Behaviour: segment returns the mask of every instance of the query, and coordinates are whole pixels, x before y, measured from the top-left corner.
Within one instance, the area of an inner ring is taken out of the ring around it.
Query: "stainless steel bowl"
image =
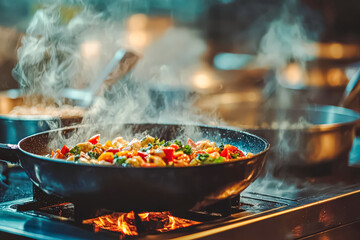
[[[276,165],[307,166],[312,166],[338,160],[347,160],[352,147],[355,134],[355,128],[360,125],[360,114],[351,110],[339,107],[331,106],[310,106],[293,109],[287,108],[278,109],[276,108],[268,108],[261,106],[252,106],[242,107],[231,104],[221,106],[220,111],[222,116],[228,124],[236,127],[241,128],[267,139],[271,145],[271,149],[269,159]]]

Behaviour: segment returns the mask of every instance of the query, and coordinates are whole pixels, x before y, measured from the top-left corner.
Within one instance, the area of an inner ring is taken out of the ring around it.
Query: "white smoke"
[[[60,5],[50,5],[37,11],[31,21],[18,51],[18,63],[14,69],[13,74],[31,101],[36,97],[43,100],[51,98],[60,106],[65,102],[60,94],[63,88],[85,88],[95,81],[114,54],[120,48],[129,48],[125,38],[124,23],[110,20],[84,6],[70,19],[64,19]],[[174,27],[168,29],[163,36],[146,49],[133,72],[116,83],[101,96],[97,97],[83,118],[83,124],[94,126],[104,126],[105,136],[120,130],[123,123],[179,123],[183,124],[198,123],[214,123],[213,119],[199,115],[193,104],[197,96],[189,87],[192,74],[196,70],[198,62],[205,50],[205,43],[193,32]],[[184,130],[184,135],[196,136],[195,129],[189,128]],[[77,139],[86,138],[90,131],[84,129],[84,133],[77,133]],[[50,125],[55,129],[59,125]],[[56,141],[62,140],[57,136]]]
[[[114,50],[118,48],[116,40],[118,28],[116,32],[113,24],[103,18],[100,14],[96,14],[85,8],[74,17],[68,21],[61,13],[61,7],[58,5],[50,5],[45,8],[38,10],[33,17],[26,31],[26,35],[21,39],[21,45],[17,51],[18,61],[16,66],[13,70],[13,75],[27,95],[37,95],[47,98],[53,99],[57,104],[61,105],[63,100],[59,94],[63,88],[68,87],[82,88],[88,85],[95,80],[100,71],[111,57]],[[108,28],[102,28],[108,25]]]
[[[304,14],[298,9],[303,9],[300,2],[296,0],[290,0],[283,3],[279,17],[271,21],[265,35],[262,37],[257,58],[259,63],[266,66],[270,66],[274,68],[281,68],[291,61],[296,61],[302,63],[313,59],[317,49],[313,48],[311,44],[315,35],[314,31],[307,30],[305,23]]]
[[[215,115],[207,116],[194,107],[196,96],[189,87],[190,77],[194,72],[201,57],[206,47],[197,35],[184,29],[174,27],[167,30],[165,34],[151,45],[143,54],[132,74],[119,81],[101,97],[97,99],[84,117],[83,123],[93,126],[103,126],[110,136],[112,132],[118,132],[123,123],[157,123],[206,124],[217,125],[221,122]],[[85,7],[68,21],[64,20],[58,5],[53,5],[36,12],[22,40],[22,44],[18,51],[18,63],[14,71],[14,75],[28,95],[35,94],[53,98],[61,105],[62,100],[58,93],[65,87],[83,88],[95,81],[118,48],[126,46],[123,39],[124,31],[122,23],[116,23],[106,18],[101,14],[97,14]],[[281,69],[289,62],[294,60],[304,62],[310,59],[312,50],[306,47],[310,37],[304,26],[303,18],[295,11],[299,3],[295,0],[285,1],[280,15],[270,23],[268,31],[261,40],[258,57],[258,62],[263,65],[269,65],[277,69]],[[196,129],[190,128],[184,131],[184,135],[192,136],[197,135]],[[85,130],[84,134],[90,132]]]

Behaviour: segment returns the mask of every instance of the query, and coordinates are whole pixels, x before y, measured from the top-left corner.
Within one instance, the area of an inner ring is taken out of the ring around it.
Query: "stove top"
[[[241,194],[240,199],[232,200],[231,207],[227,214],[214,208],[203,211],[160,213],[155,214],[165,225],[169,223],[167,219],[170,213],[169,218],[184,219],[183,222],[189,223],[178,229],[163,232],[158,230],[146,231],[138,231],[137,236],[129,236],[116,231],[112,231],[96,228],[91,224],[76,220],[73,205],[69,203],[61,203],[52,200],[48,202],[33,200],[33,185],[21,168],[17,167],[8,169],[6,174],[1,175],[0,194],[0,239],[120,239],[234,239],[235,236],[247,239],[358,239],[360,234],[360,161],[356,160],[360,151],[357,145],[353,150],[350,165],[340,168],[333,169],[333,171],[323,176],[312,177],[278,176],[264,175],[253,183]],[[135,229],[140,229],[140,226],[154,227],[154,223],[149,221],[138,224],[140,214],[136,214],[129,220],[135,223]],[[102,219],[108,217],[110,222],[113,215],[105,215]],[[7,168],[3,166],[3,170]]]

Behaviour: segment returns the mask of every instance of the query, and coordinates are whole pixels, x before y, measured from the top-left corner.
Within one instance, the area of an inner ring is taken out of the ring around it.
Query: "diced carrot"
[[[109,140],[105,143],[104,148],[106,149],[110,148],[114,148],[114,146],[110,140]]]
[[[114,159],[114,154],[111,152],[105,152],[103,153],[99,156],[98,161],[102,161],[102,160],[112,163]]]
[[[64,159],[65,157],[65,155],[61,153],[61,151],[62,150],[58,149],[55,151],[54,158],[59,159]]]
[[[131,151],[121,151],[117,153],[115,153],[119,156],[124,156],[129,157],[131,155]]]

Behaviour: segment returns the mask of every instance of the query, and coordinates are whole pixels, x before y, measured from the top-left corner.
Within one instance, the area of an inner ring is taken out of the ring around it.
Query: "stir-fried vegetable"
[[[79,155],[81,151],[81,148],[78,146],[74,146],[69,152],[74,155]]]
[[[221,144],[218,148],[215,143],[208,140],[204,140],[196,142],[189,139],[185,145],[180,140],[170,141],[162,140],[156,137],[146,136],[140,140],[136,139],[128,142],[121,137],[117,137],[113,141],[107,140],[104,145],[100,143],[100,133],[89,139],[87,142],[79,143],[75,146],[70,148],[66,145],[48,155],[49,157],[82,163],[111,165],[127,167],[145,167],[186,166],[195,166],[209,164],[214,164],[244,159],[251,157],[252,153],[245,154],[235,146],[227,144]]]
[[[188,145],[185,145],[180,148],[175,151],[177,151],[181,150],[182,151],[186,154],[189,155],[193,152],[192,148]]]
[[[88,142],[89,142],[95,145],[96,144],[99,142],[100,138],[100,134],[96,134],[98,135],[95,135],[88,140]]]

